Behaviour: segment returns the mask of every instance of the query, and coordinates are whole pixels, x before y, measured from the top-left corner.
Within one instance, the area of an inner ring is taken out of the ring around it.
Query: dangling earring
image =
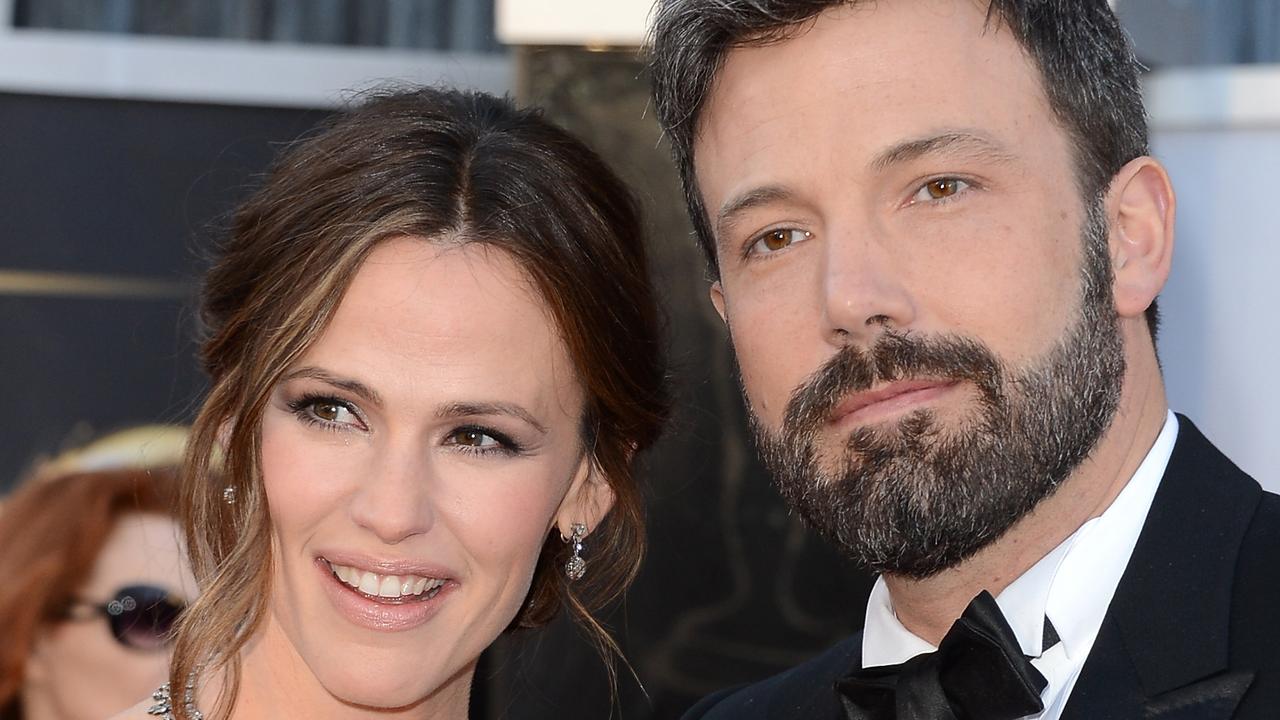
[[[584,575],[586,568],[585,560],[580,556],[583,548],[583,540],[586,534],[586,525],[581,523],[572,523],[571,528],[571,536],[565,540],[572,545],[572,554],[565,566],[565,573],[571,582],[581,579]]]
[[[236,496],[235,487],[228,485],[223,489],[222,496],[224,502],[228,505],[234,505],[236,501]]]

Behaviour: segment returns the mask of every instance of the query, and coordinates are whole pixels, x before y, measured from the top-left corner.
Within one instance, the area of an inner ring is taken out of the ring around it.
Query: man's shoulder
[[[1179,415],[1180,431],[1178,442],[1166,473],[1166,478],[1184,476],[1183,481],[1190,483],[1194,494],[1184,495],[1184,499],[1205,498],[1206,494],[1234,499],[1240,512],[1235,514],[1236,522],[1241,521],[1239,538],[1241,553],[1272,554],[1280,561],[1280,495],[1265,489],[1263,484],[1239,467],[1210,441],[1187,417]],[[1202,511],[1207,511],[1216,504],[1212,501],[1202,503],[1199,499],[1196,503]]]
[[[1280,553],[1280,495],[1263,489],[1260,500],[1245,535],[1243,547],[1246,552],[1267,552]]]
[[[1237,636],[1244,642],[1261,637],[1260,629],[1266,627],[1272,629],[1265,650],[1266,654],[1280,660],[1280,652],[1275,651],[1280,637],[1280,613],[1275,612],[1280,606],[1280,495],[1264,491],[1244,535],[1235,567],[1235,588],[1232,615],[1239,632]]]
[[[1280,497],[1269,492],[1216,448],[1187,418],[1180,416],[1179,435],[1163,479],[1125,573],[1110,604],[1104,626],[1080,676],[1066,717],[1093,718],[1103,709],[1117,707],[1128,698],[1132,709],[1184,701],[1193,687],[1201,695],[1201,704],[1211,701],[1210,684],[1221,700],[1237,710],[1233,718],[1273,718],[1280,694],[1280,615],[1274,608],[1280,607]]]
[[[797,718],[822,720],[836,716],[839,707],[834,687],[835,682],[860,663],[862,635],[859,631],[812,659],[769,678],[752,684],[724,690],[704,698],[683,716],[683,720],[782,720]]]
[[[1234,581],[1231,593],[1228,666],[1232,670],[1249,678],[1249,688],[1237,710],[1236,718],[1272,718],[1280,704],[1280,650],[1280,573],[1280,495],[1263,491],[1244,533],[1234,565]]]
[[[1222,588],[1228,588],[1235,597],[1275,597],[1280,591],[1280,495],[1269,491],[1220,451],[1187,417],[1180,416],[1180,433],[1164,479],[1169,491],[1162,488],[1143,534],[1151,539],[1146,550],[1168,573],[1174,564],[1188,569],[1183,578],[1201,577],[1206,568],[1217,567]],[[1237,599],[1232,615],[1244,608]],[[1280,626],[1280,613],[1268,612]],[[1190,544],[1177,542],[1185,537],[1193,540]]]

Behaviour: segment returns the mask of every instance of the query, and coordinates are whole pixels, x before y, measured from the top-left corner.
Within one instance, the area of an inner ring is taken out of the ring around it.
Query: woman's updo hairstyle
[[[642,495],[631,470],[633,457],[656,441],[669,409],[658,309],[648,275],[638,206],[631,193],[593,151],[533,109],[517,109],[511,101],[473,92],[426,88],[377,92],[284,152],[262,187],[236,214],[232,231],[205,280],[201,317],[208,331],[201,354],[212,385],[194,426],[183,473],[182,515],[193,570],[203,592],[180,624],[170,680],[181,688],[196,668],[224,666],[230,675],[218,708],[232,707],[239,679],[235,655],[264,617],[272,562],[270,524],[260,468],[260,422],[274,385],[322,333],[366,255],[384,238],[409,235],[430,243],[479,243],[509,254],[527,273],[558,326],[585,394],[581,441],[616,498],[612,511],[590,537],[591,571],[570,586],[562,570],[569,548],[552,532],[543,548],[528,598],[512,627],[539,627],[565,606],[605,651],[617,648],[591,613],[618,596],[634,577],[644,551]],[[234,504],[223,501],[227,484],[234,488]]]

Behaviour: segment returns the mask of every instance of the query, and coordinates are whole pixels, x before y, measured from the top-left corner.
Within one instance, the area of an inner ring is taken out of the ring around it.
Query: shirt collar
[[[1103,514],[1091,519],[1013,582],[996,599],[1026,655],[1037,658],[1042,654],[1044,618],[1050,618],[1069,658],[1081,658],[1089,652],[1137,540],[1173,449],[1178,429],[1176,416],[1168,411],[1164,425],[1151,449],[1121,492]],[[887,585],[882,577],[876,579],[867,605],[862,656],[864,668],[896,664],[937,648],[909,631],[897,619]]]
[[[1082,659],[1090,650],[1139,537],[1172,453],[1178,431],[1177,417],[1170,411],[1154,444],[1126,486],[1102,515],[1086,523],[1073,547],[1064,558],[1053,581],[1044,611],[1054,624],[1068,657]]]

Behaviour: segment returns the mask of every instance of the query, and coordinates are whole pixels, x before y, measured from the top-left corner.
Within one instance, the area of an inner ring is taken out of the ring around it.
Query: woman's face
[[[160,686],[167,678],[169,655],[166,648],[147,650],[125,646],[113,636],[106,617],[97,615],[85,619],[60,622],[44,629],[38,637],[26,666],[23,693],[25,720],[100,720],[128,708]],[[176,522],[166,515],[134,513],[121,516],[102,548],[92,572],[75,599],[94,605],[106,604],[115,597],[118,590],[127,586],[148,585],[168,591],[176,597],[188,600],[195,596],[195,585],[180,547]]]
[[[521,268],[504,252],[474,244],[449,246],[409,237],[382,242],[362,265],[326,330],[275,388],[262,424],[262,468],[274,533],[273,584],[266,623],[248,650],[288,673],[292,691],[320,701],[388,708],[464,708],[476,658],[514,618],[527,594],[540,550],[549,533],[583,521],[593,528],[612,501],[608,489],[594,477],[581,443],[582,392],[558,329]]]

